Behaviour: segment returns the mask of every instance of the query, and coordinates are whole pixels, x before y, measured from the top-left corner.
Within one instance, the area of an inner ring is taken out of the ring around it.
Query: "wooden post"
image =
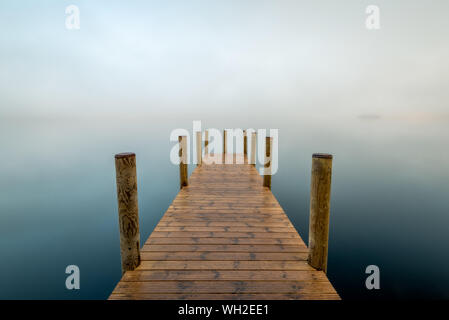
[[[196,133],[196,142],[197,160],[197,164],[198,166],[202,164],[202,133],[203,132],[199,131],[197,132]]]
[[[243,130],[243,143],[244,151],[243,149],[244,156],[245,162],[246,160],[248,155],[247,144],[247,134],[246,130]]]
[[[257,143],[257,133],[255,132],[253,132],[251,136],[251,161],[250,163],[254,166],[256,166],[256,153],[257,147],[256,149]]]
[[[226,154],[227,152],[227,130],[224,130],[223,133],[223,154]]]
[[[179,142],[179,147],[180,167],[180,188],[182,189],[183,187],[188,186],[188,178],[187,157],[187,136],[179,136],[178,140]]]
[[[208,154],[208,150],[209,138],[209,134],[208,130],[205,130],[205,142],[204,153],[206,157]]]
[[[227,150],[227,130],[223,130],[223,146],[222,163],[225,164],[226,164],[226,162],[227,154],[226,156]]]
[[[319,270],[327,271],[328,243],[329,226],[330,204],[331,181],[332,169],[332,155],[328,154],[313,154],[312,159],[312,172],[311,183],[310,206],[309,239],[309,246],[308,263],[313,267]]]
[[[274,139],[270,137],[266,137],[266,143],[264,171],[263,187],[269,187],[267,188],[271,189],[271,162],[272,158],[271,153],[271,147],[273,140]]]
[[[138,212],[137,181],[136,168],[136,158],[134,153],[123,153],[115,155],[116,179],[117,189],[118,207],[121,255],[122,270],[122,274],[129,270],[133,270],[139,265],[141,260],[140,255],[140,238]]]

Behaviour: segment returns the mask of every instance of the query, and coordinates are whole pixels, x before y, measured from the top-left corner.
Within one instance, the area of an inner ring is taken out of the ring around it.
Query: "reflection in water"
[[[138,184],[142,240],[146,240],[178,191],[178,170],[169,160],[171,130],[178,126],[191,129],[191,119],[182,124],[167,120],[146,119],[95,121],[73,121],[57,119],[45,121],[3,121],[0,127],[0,145],[2,152],[0,171],[0,248],[3,258],[0,267],[1,286],[0,298],[86,298],[105,299],[121,277],[114,163],[113,154],[131,150],[137,154]],[[354,117],[350,119],[332,119],[332,123],[323,123],[322,119],[284,122],[279,127],[279,169],[272,182],[273,191],[304,240],[308,240],[308,211],[311,155],[315,152],[328,152],[334,155],[328,275],[343,298],[420,297],[449,298],[449,259],[446,254],[449,236],[447,232],[449,204],[449,153],[447,149],[448,123],[415,123],[378,118],[374,121],[364,121]],[[79,265],[81,272],[81,291],[65,290],[65,267],[70,264]],[[365,290],[365,267],[370,264],[379,265],[381,274],[381,291]],[[219,128],[232,125],[231,119],[224,124],[203,120],[203,125]],[[265,124],[250,123],[252,127],[260,128]]]

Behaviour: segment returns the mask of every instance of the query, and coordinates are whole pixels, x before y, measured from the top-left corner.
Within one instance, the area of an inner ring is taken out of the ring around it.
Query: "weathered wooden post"
[[[327,271],[328,244],[330,205],[331,182],[332,170],[332,162],[333,156],[329,154],[313,154],[312,159],[312,169],[310,201],[309,243],[309,248],[308,261],[311,266],[319,270]]]
[[[223,154],[226,154],[227,152],[227,130],[223,130]]]
[[[134,270],[140,263],[140,238],[138,212],[137,180],[136,169],[136,158],[134,153],[121,153],[115,155],[116,179],[118,204],[119,226],[122,270],[122,274],[130,270]]]
[[[186,186],[188,186],[188,178],[187,157],[187,136],[180,136],[178,137],[179,145],[180,168],[180,187],[181,189]]]
[[[271,162],[272,158],[271,153],[271,146],[273,141],[273,137],[266,137],[266,146],[264,170],[263,185],[265,187],[269,187],[267,188],[271,189]]]
[[[244,157],[244,162],[247,163],[248,159],[246,158],[248,158],[247,141],[247,131],[245,130],[243,130],[243,143],[244,151],[243,149]]]
[[[223,130],[223,146],[222,163],[225,164],[226,164],[227,160],[226,162],[227,154],[226,156],[227,150],[227,130]]]
[[[204,152],[205,156],[207,156],[209,151],[208,150],[209,138],[209,134],[208,130],[205,130],[205,143]]]
[[[198,166],[202,164],[202,133],[203,132],[199,131],[197,132],[196,133],[196,144],[197,160],[197,164]]]
[[[256,132],[253,132],[251,136],[251,161],[250,163],[254,166],[256,166],[256,158],[257,134]]]

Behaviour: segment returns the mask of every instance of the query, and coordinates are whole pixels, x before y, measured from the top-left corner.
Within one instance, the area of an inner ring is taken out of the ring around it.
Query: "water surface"
[[[121,277],[117,209],[115,189],[114,153],[133,150],[137,155],[141,239],[146,240],[178,191],[178,168],[169,162],[169,153],[172,146],[169,137],[173,124],[191,130],[191,121],[178,122],[160,119],[111,119],[107,121],[65,118],[61,119],[10,119],[2,122],[0,140],[2,155],[0,174],[0,248],[3,258],[0,267],[0,298],[105,299]],[[449,298],[449,259],[447,253],[449,213],[449,153],[446,147],[449,127],[447,123],[384,118],[367,120],[354,117],[345,120],[349,125],[344,127],[317,119],[286,121],[279,128],[279,170],[273,178],[273,192],[303,238],[307,243],[311,154],[315,152],[328,152],[334,155],[331,210],[329,261],[328,276],[343,298]],[[81,291],[65,290],[65,267],[70,264],[79,265],[81,272]],[[377,264],[381,271],[381,290],[369,291],[364,287],[366,265]],[[203,121],[203,126],[222,128],[226,124]],[[264,122],[256,123],[255,128],[268,128]]]

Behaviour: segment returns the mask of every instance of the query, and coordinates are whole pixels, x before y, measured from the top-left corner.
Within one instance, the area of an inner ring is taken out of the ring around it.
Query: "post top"
[[[115,155],[115,159],[128,158],[130,158],[135,157],[135,153],[127,152],[123,153],[120,153]]]
[[[324,153],[315,153],[311,156],[314,158],[329,159],[333,159],[333,155]]]

